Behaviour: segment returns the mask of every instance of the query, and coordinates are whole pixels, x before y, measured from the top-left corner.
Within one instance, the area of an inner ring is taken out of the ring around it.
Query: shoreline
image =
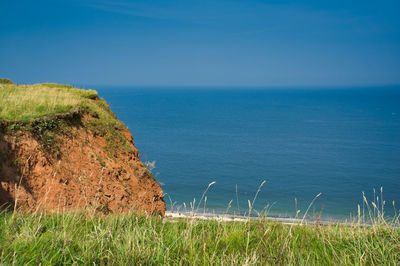
[[[282,223],[288,225],[305,225],[309,224],[318,225],[343,225],[350,226],[355,224],[347,221],[333,220],[326,220],[306,219],[296,218],[282,217],[264,216],[262,217],[237,215],[227,214],[207,213],[185,212],[169,211],[165,211],[165,218],[173,220],[176,219],[182,219],[205,220],[214,220],[224,222],[245,222],[251,220],[267,219],[268,220]],[[371,226],[370,224],[362,223],[361,222],[360,226]]]

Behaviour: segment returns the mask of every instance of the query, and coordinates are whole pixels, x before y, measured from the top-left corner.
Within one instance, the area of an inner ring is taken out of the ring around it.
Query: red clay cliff
[[[142,162],[141,162],[131,134],[127,128],[116,129],[121,136],[125,136],[124,145],[109,146],[109,134],[101,134],[87,127],[83,126],[99,118],[86,113],[78,117],[79,122],[69,126],[68,134],[64,133],[52,137],[52,148],[56,147],[57,152],[45,150],[44,139],[38,139],[32,132],[14,127],[13,131],[0,131],[0,206],[14,208],[29,212],[38,210],[55,211],[69,211],[92,210],[104,213],[123,213],[133,211],[143,212],[149,214],[164,215],[166,209],[163,191]]]

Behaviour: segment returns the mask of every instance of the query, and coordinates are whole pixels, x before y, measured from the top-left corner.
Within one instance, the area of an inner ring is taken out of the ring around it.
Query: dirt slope
[[[50,121],[43,120],[24,125],[0,122],[0,205],[27,211],[45,210],[49,211],[88,210],[93,210],[105,213],[120,213],[135,210],[152,214],[164,215],[166,207],[163,198],[163,191],[139,158],[139,152],[135,147],[131,133],[125,127],[113,128],[113,135],[106,131],[101,132],[87,125],[95,124],[99,118],[92,114],[83,112],[73,114],[73,119],[67,116],[54,118]],[[59,123],[63,125],[61,130],[53,130],[60,127]]]

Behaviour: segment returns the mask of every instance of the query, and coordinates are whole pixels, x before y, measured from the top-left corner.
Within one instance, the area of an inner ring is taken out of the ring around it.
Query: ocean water
[[[143,161],[157,161],[153,172],[166,194],[165,199],[170,210],[189,210],[192,202],[196,199],[195,209],[201,212],[246,213],[261,183],[266,180],[254,204],[253,213],[268,210],[268,216],[294,217],[299,209],[301,218],[315,196],[322,193],[315,201],[307,214],[326,219],[344,219],[357,212],[357,204],[362,205],[362,191],[371,201],[378,196],[381,202],[380,190],[382,186],[386,215],[394,215],[393,201],[400,203],[400,88],[396,87],[333,89],[320,88],[306,89],[278,89],[226,88],[222,89],[204,88],[153,88],[85,86],[97,90],[101,97],[105,98],[113,110],[132,132]],[[209,183],[216,181],[206,193],[206,205],[196,206]]]

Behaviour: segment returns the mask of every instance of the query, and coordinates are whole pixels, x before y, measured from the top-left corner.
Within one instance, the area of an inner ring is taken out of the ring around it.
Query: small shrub
[[[60,152],[60,148],[58,136],[58,133],[60,133],[60,129],[58,121],[54,120],[48,121],[36,121],[30,125],[30,130],[35,138],[37,139],[43,148],[44,152],[54,155],[59,156]]]
[[[94,100],[98,99],[98,95],[97,91],[93,90],[89,90],[75,89],[75,88],[71,91],[75,94],[81,97]]]
[[[50,83],[44,83],[40,84],[51,88],[74,88],[73,86],[69,85],[62,84]]]
[[[9,79],[4,78],[0,78],[0,84],[13,84],[13,82]]]
[[[102,167],[106,167],[106,163],[101,157],[96,154],[96,157]]]

